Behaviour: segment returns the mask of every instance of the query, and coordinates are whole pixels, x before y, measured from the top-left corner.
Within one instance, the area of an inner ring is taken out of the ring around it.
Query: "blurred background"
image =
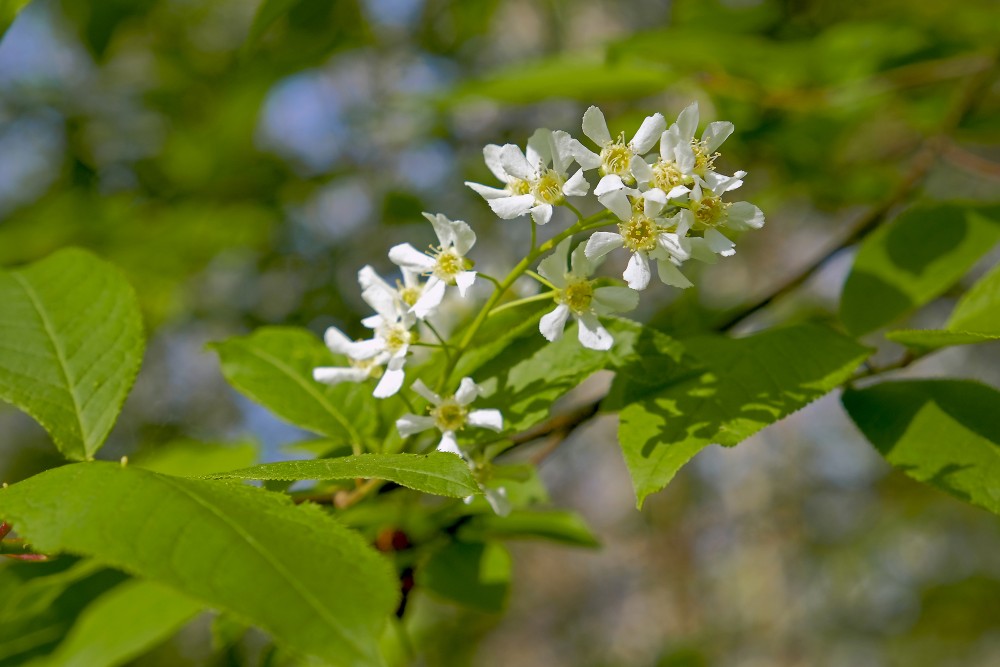
[[[659,286],[644,301],[640,317],[676,336],[706,331],[721,313],[759,296],[812,260],[891,191],[926,138],[933,135],[966,80],[993,67],[1000,38],[1000,2],[937,3],[890,0],[846,4],[837,0],[461,0],[287,0],[269,20],[246,0],[36,0],[23,11],[0,42],[0,266],[13,267],[69,245],[86,247],[120,266],[139,293],[150,338],[143,372],[102,457],[113,458],[180,441],[252,442],[266,461],[289,456],[279,445],[307,437],[229,390],[206,344],[270,323],[361,331],[356,272],[364,262],[389,272],[385,251],[396,242],[430,243],[424,209],[469,221],[481,238],[473,254],[483,271],[498,272],[527,247],[528,225],[497,220],[462,180],[491,181],[480,152],[485,143],[523,142],[539,125],[579,133],[579,118],[590,103],[603,106],[614,131],[631,131],[654,110],[671,119],[692,100],[700,102],[703,121],[732,120],[737,127],[718,168],[750,171],[741,195],[766,211],[767,227],[742,239],[737,256],[691,275],[697,286],[682,293]],[[515,544],[515,578],[507,616],[478,615],[420,595],[429,665],[704,666],[991,666],[1000,664],[1000,527],[995,517],[890,471],[829,396],[734,449],[708,448],[639,513],[610,419],[593,421],[546,459],[540,471],[557,505],[579,510],[606,546],[593,552],[540,544]],[[995,80],[944,146],[917,195],[925,199],[996,199],[1000,180],[1000,88]],[[852,253],[838,254],[801,290],[743,325],[744,332],[791,320],[832,318]],[[41,427],[7,406],[0,406],[0,478],[11,483],[59,462]],[[917,376],[958,375],[1000,384],[1000,348],[996,345],[946,350],[905,370]],[[197,626],[137,664],[211,664],[206,627]],[[944,321],[957,293],[916,315],[917,327]],[[993,253],[974,274],[998,261]]]

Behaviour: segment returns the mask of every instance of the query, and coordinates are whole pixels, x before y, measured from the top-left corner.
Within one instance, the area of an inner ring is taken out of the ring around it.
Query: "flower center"
[[[710,192],[706,191],[702,199],[699,201],[692,200],[690,204],[695,220],[693,227],[695,229],[704,229],[716,226],[725,219],[725,210],[729,207],[729,203],[723,203],[720,197]]]
[[[397,280],[397,292],[401,301],[406,305],[412,307],[419,299],[421,295],[421,289],[415,286],[411,287],[405,287],[401,282]]]
[[[630,163],[634,154],[631,148],[625,143],[624,135],[620,135],[617,141],[607,143],[603,148],[600,154],[601,161],[600,174],[605,175],[617,175],[627,184],[631,184],[634,180],[630,171]]]
[[[658,188],[665,192],[670,192],[672,188],[694,181],[691,177],[684,174],[678,167],[675,161],[666,161],[659,159],[652,167],[653,175],[652,186]]]
[[[436,264],[431,273],[440,279],[450,284],[454,284],[456,276],[467,268],[468,261],[458,253],[454,247],[450,247],[446,249],[439,248],[433,251],[433,255],[436,261]]]
[[[538,201],[547,204],[556,204],[562,201],[563,197],[562,189],[563,185],[563,180],[559,173],[552,169],[547,169],[533,184],[532,189],[532,193]]]
[[[577,314],[582,314],[590,311],[594,290],[592,281],[567,274],[566,279],[568,284],[560,292],[557,296],[558,301],[568,306],[570,310]]]
[[[392,354],[394,354],[404,349],[414,340],[415,336],[402,324],[397,323],[388,325],[383,329],[381,338],[385,341],[386,350]]]
[[[383,373],[383,369],[376,356],[371,358],[358,360],[350,358],[348,358],[348,362],[351,367],[362,370],[367,372],[369,378],[379,379]]]
[[[695,157],[695,161],[694,172],[702,176],[714,167],[715,160],[719,157],[720,153],[709,154],[704,142],[692,139],[692,147]]]
[[[515,178],[511,178],[507,185],[507,189],[511,194],[515,196],[529,194],[531,193],[531,184],[526,180]]]
[[[635,213],[629,221],[619,223],[618,227],[623,240],[624,247],[633,252],[644,251],[648,252],[656,248],[658,235],[663,231],[655,221],[642,213]]]
[[[444,400],[441,404],[431,410],[430,415],[434,418],[436,426],[442,431],[457,431],[462,429],[465,425],[468,414],[468,410],[463,406],[458,404],[452,397]]]

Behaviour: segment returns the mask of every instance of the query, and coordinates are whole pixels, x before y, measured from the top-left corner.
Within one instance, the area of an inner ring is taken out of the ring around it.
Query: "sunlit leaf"
[[[144,339],[138,305],[132,288],[114,267],[79,249],[63,250],[23,269],[0,273],[0,397],[27,412],[46,428],[62,453],[69,459],[89,459],[100,448],[113,426],[142,362]]]

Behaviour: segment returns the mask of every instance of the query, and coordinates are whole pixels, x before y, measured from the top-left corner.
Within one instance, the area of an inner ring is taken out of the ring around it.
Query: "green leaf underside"
[[[511,574],[511,556],[502,545],[496,543],[464,542],[459,541],[451,543],[433,554],[424,565],[416,570],[416,585],[429,589],[439,597],[485,612],[496,613],[503,611],[508,597]]]
[[[912,478],[935,486],[965,501],[1000,514],[1000,427],[995,417],[1000,411],[1000,392],[976,382],[957,380],[888,381],[862,390],[844,392],[842,399],[844,406],[856,425],[887,461]]]
[[[426,454],[364,454],[337,458],[280,462],[264,464],[207,476],[216,479],[291,480],[346,480],[362,478],[387,480],[409,488],[431,494],[457,498],[463,498],[480,492],[466,462],[453,454],[437,452]]]
[[[32,663],[32,667],[113,667],[121,665],[151,649],[165,640],[202,610],[202,605],[169,588],[154,582],[132,580],[121,584],[98,598],[84,610],[68,635],[51,656]]]
[[[860,248],[842,294],[840,316],[847,329],[855,335],[862,335],[890,323],[902,315],[927,303],[939,296],[971,269],[974,264],[1000,240],[1000,207],[970,207],[954,204],[938,204],[912,207],[890,223],[879,228],[867,238]]]
[[[140,310],[133,290],[116,268],[79,249],[63,250],[21,270],[0,272],[0,397],[25,411],[45,427],[62,453],[72,460],[89,459],[100,448],[113,426],[142,362],[144,342]]]
[[[959,301],[943,330],[903,330],[886,333],[887,338],[911,347],[929,349],[953,345],[971,344],[991,341],[1000,339],[1000,266],[997,266],[977,282]]]
[[[364,435],[371,432],[375,411],[371,392],[351,383],[330,386],[314,381],[312,374],[315,367],[346,365],[346,360],[335,357],[317,337],[307,330],[288,327],[263,327],[250,335],[212,344],[219,355],[224,376],[234,388],[288,422],[307,430],[352,442],[359,442]]]
[[[680,468],[705,446],[714,443],[732,446],[817,399],[846,381],[871,351],[823,326],[799,325],[737,339],[715,336],[700,337],[683,341],[685,355],[678,360],[676,347],[660,343],[666,354],[642,353],[632,367],[624,367],[612,390],[612,407],[620,407],[619,439],[640,506],[648,495],[665,487]]]
[[[41,552],[63,551],[90,556],[105,564],[172,587],[207,606],[226,611],[273,634],[277,640],[301,652],[345,666],[380,664],[375,647],[386,616],[395,608],[396,584],[387,563],[357,535],[312,505],[294,506],[288,497],[247,486],[168,476],[109,463],[93,462],[56,468],[0,491],[0,513]]]
[[[588,547],[599,547],[600,543],[580,516],[572,512],[554,510],[544,511],[516,510],[503,517],[491,513],[474,516],[458,530],[458,536],[465,541],[499,539],[542,539],[575,546]]]

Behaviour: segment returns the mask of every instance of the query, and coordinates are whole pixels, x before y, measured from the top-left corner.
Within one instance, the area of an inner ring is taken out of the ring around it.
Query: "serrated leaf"
[[[916,480],[933,485],[965,501],[1000,514],[1000,424],[995,417],[1000,411],[1000,392],[983,384],[959,380],[888,381],[860,390],[846,391],[842,398],[843,405],[860,430],[888,462]]]
[[[862,335],[890,323],[902,315],[923,305],[940,295],[963,276],[986,253],[1000,240],[1000,210],[996,207],[972,207],[955,204],[936,204],[911,208],[870,235],[861,246],[843,290],[840,309],[841,320],[854,335]]]
[[[208,476],[214,479],[286,480],[347,480],[359,478],[387,480],[422,492],[449,497],[462,498],[479,493],[479,488],[466,463],[454,454],[437,452],[426,454],[365,454],[335,458],[268,463]]]
[[[0,491],[0,513],[38,550],[48,553],[63,551],[92,557],[99,562],[172,587],[209,607],[228,612],[273,634],[279,642],[339,665],[379,665],[375,646],[386,617],[396,606],[396,583],[387,563],[357,535],[314,506],[295,506],[287,496],[242,485],[173,477],[111,463],[92,462],[53,469]]]
[[[504,609],[508,597],[511,573],[511,556],[503,546],[496,543],[466,542],[456,541],[433,553],[426,563],[416,569],[416,585],[426,588],[442,598],[485,612],[498,613]]]
[[[84,610],[66,637],[51,656],[31,663],[31,667],[113,667],[124,664],[164,641],[202,610],[202,605],[167,587],[153,582],[132,580],[121,584],[99,597]]]
[[[62,453],[71,460],[90,459],[102,445],[115,422],[141,364],[144,346],[141,316],[135,294],[126,280],[113,266],[80,249],[63,250],[25,268],[0,272],[0,397],[27,412],[45,427]]]
[[[491,513],[474,516],[461,526],[458,532],[459,538],[468,541],[483,541],[493,539],[541,539],[574,546],[587,547],[599,547],[600,543],[580,516],[576,513],[556,510],[515,510],[505,517]]]
[[[678,361],[672,348],[666,356],[646,355],[637,358],[634,369],[626,369],[616,383],[636,383],[635,378],[647,378],[637,388],[615,387],[613,391],[625,404],[620,413],[619,439],[633,482],[639,507],[648,495],[665,487],[683,465],[705,446],[714,443],[731,446],[814,401],[847,380],[856,367],[870,354],[869,350],[827,328],[814,325],[801,325],[734,339],[717,336],[700,337],[683,341],[685,356]]]
[[[375,400],[371,395],[371,387],[349,383],[331,386],[313,380],[313,369],[317,367],[345,365],[345,361],[334,356],[319,339],[307,330],[287,327],[264,327],[247,336],[211,344],[219,355],[224,376],[234,388],[292,424],[317,433],[360,444],[373,425],[373,416],[376,412]]]
[[[943,330],[903,330],[886,333],[887,338],[915,348],[932,349],[946,346],[979,343],[1000,339],[1000,266],[997,266],[981,279],[960,299]]]

